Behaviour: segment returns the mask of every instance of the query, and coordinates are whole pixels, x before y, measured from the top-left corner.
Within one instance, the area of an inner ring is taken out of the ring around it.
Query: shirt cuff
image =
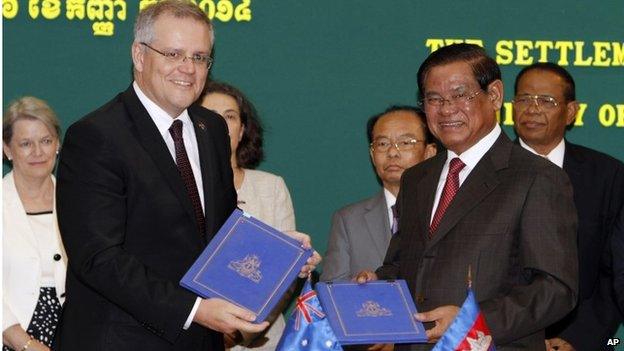
[[[200,303],[202,299],[201,297],[197,297],[197,298],[191,311],[183,327],[184,330],[187,330],[189,328],[193,321],[195,315],[199,307]]]

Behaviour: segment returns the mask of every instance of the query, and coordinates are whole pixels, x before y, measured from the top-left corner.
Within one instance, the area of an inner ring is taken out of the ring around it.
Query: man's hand
[[[242,338],[241,333],[238,331],[235,332],[231,334],[224,333],[224,342],[226,349],[231,348],[237,345],[241,342]]]
[[[352,280],[360,284],[361,284],[365,283],[369,281],[378,280],[377,274],[371,271],[364,270],[364,271],[359,272]]]
[[[570,344],[564,340],[560,338],[554,338],[550,339],[545,339],[546,347],[547,351],[575,351],[575,348]]]
[[[237,330],[246,332],[255,333],[261,332],[268,327],[269,323],[266,321],[259,324],[252,323],[257,317],[251,312],[222,299],[216,298],[209,299],[202,299],[195,315],[193,321],[207,328],[227,334],[234,334]]]
[[[301,278],[307,278],[311,272],[315,270],[316,266],[321,262],[321,256],[314,250],[312,256],[307,260],[306,265],[303,266],[298,276]],[[312,248],[310,236],[306,234],[296,231],[287,231],[284,233],[301,242],[301,246],[305,249],[310,249]]]
[[[368,348],[367,351],[393,351],[394,349],[394,344],[375,344]]]
[[[435,326],[431,329],[425,331],[429,342],[432,343],[437,341],[447,329],[454,319],[460,309],[459,307],[452,305],[446,305],[434,309],[430,311],[416,314],[416,319],[422,322],[435,322]]]

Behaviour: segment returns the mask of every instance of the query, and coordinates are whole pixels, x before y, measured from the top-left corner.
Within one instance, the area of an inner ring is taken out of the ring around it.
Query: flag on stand
[[[277,351],[343,351],[323,311],[316,293],[311,287],[310,279],[308,279],[305,284],[300,295],[296,301],[296,305],[277,346]]]
[[[494,343],[490,332],[471,288],[468,288],[468,295],[456,317],[452,323],[431,351],[495,351]]]

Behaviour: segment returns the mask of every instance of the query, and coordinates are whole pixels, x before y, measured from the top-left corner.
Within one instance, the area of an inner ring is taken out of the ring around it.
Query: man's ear
[[[428,143],[430,144],[426,144],[426,146],[424,156],[424,160],[428,159],[436,155],[437,153],[437,147],[435,143]]]
[[[496,80],[489,84],[487,91],[487,95],[497,111],[501,109],[503,104],[504,88],[502,80]]]
[[[568,126],[574,123],[577,114],[579,109],[579,105],[577,101],[571,101],[566,104],[566,125]]]
[[[141,44],[137,42],[133,42],[131,49],[132,58],[134,67],[136,71],[141,72],[143,71],[143,65],[145,53],[145,49],[142,44]]]

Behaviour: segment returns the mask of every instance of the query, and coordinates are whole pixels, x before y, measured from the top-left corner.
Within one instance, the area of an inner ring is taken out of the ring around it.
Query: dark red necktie
[[[192,203],[196,219],[197,219],[199,233],[203,236],[205,233],[205,220],[201,202],[194,176],[185,147],[183,139],[183,122],[179,120],[175,120],[169,130],[174,142],[177,167],[184,183],[188,195]]]
[[[435,232],[443,217],[448,207],[459,189],[459,173],[466,165],[457,157],[450,160],[449,170],[441,196],[432,221],[430,225],[429,236],[431,238]]]

